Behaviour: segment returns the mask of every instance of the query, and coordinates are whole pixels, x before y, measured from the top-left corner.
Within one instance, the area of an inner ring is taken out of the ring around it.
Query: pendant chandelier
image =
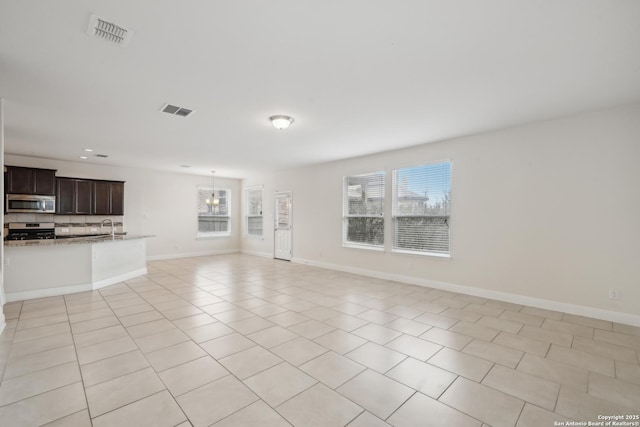
[[[215,194],[215,171],[211,171],[212,175],[212,188],[211,199],[206,199],[206,204],[212,207],[212,209],[216,209],[215,208],[219,203],[219,199],[216,199]]]

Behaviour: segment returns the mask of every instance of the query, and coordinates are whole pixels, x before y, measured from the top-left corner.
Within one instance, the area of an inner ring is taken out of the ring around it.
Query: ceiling
[[[640,0],[325,0],[321,1],[279,0],[176,1],[156,0],[1,0],[0,5],[0,94],[5,100],[5,153],[206,175],[214,168],[219,176],[240,178],[256,172],[270,172],[431,142],[541,120],[640,101]],[[116,46],[86,33],[91,13],[135,31],[127,47]],[[287,113],[296,120],[288,130],[279,131],[270,126],[268,116]],[[188,119],[159,112],[165,102],[197,111]],[[80,160],[84,148],[94,149],[87,160]],[[108,158],[93,157],[94,153],[107,154]]]

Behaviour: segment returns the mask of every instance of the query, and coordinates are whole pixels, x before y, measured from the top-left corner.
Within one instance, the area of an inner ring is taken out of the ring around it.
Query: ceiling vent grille
[[[133,34],[132,30],[126,28],[100,18],[94,15],[91,15],[87,32],[87,34],[98,37],[115,44],[125,47],[129,42]]]
[[[169,104],[166,104],[161,110],[161,111],[172,115],[184,117],[188,117],[190,115],[194,113],[194,111],[189,109]]]

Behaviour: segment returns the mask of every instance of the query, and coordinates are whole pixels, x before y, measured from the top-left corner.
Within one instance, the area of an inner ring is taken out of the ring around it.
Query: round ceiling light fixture
[[[284,115],[274,115],[269,118],[273,126],[277,129],[282,130],[286,129],[292,124],[294,120],[292,117]]]

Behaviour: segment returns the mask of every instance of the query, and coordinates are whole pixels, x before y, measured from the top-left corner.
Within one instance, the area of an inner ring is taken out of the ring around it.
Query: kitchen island
[[[120,235],[113,237],[109,235],[45,240],[10,241],[4,242],[4,285],[7,302],[94,290],[142,275],[146,274],[146,238],[154,236],[136,235]]]

